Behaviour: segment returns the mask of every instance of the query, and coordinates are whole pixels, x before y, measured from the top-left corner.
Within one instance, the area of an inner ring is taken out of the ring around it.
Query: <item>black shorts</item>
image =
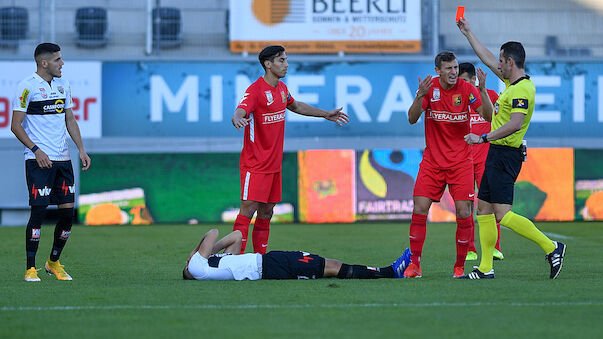
[[[489,149],[481,182],[478,194],[478,198],[490,203],[507,204],[512,205],[514,196],[514,184],[520,172],[522,166],[523,156],[521,149],[507,146],[496,145],[492,144]]]
[[[323,277],[325,264],[325,259],[317,255],[299,251],[270,251],[262,256],[262,279],[314,279]]]
[[[25,161],[26,173],[26,178],[29,195],[29,206],[36,206],[56,205],[74,202],[75,194],[74,174],[71,161],[52,161],[52,168],[40,168],[35,159],[29,159]]]

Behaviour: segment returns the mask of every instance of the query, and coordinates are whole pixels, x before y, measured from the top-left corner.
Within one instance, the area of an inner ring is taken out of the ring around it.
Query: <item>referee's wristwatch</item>
[[[483,143],[487,143],[488,141],[487,137],[487,133],[485,133],[481,135],[482,144]]]

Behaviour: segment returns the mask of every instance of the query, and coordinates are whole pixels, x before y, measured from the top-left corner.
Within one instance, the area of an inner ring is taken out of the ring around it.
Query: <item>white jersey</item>
[[[217,267],[210,267],[207,259],[203,257],[197,251],[193,256],[189,262],[188,269],[189,273],[197,280],[257,280],[261,279],[262,273],[262,255],[258,253],[248,253],[240,255],[223,255],[220,259]]]
[[[67,141],[67,133],[65,119],[65,110],[73,107],[70,87],[68,81],[61,78],[53,78],[50,84],[40,77],[37,73],[33,73],[18,84],[16,96],[13,101],[13,110],[27,113],[23,125],[29,138],[48,155],[49,159],[55,161],[65,161],[70,159]],[[35,155],[25,146],[24,151],[25,159],[35,159]]]

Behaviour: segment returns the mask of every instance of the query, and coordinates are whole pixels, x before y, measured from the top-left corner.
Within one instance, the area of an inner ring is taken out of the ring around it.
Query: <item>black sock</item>
[[[394,273],[393,269],[389,266],[381,268],[375,268],[359,265],[353,265],[343,264],[340,270],[338,273],[337,278],[342,279],[366,279],[389,278],[394,278]]]
[[[35,259],[39,243],[41,226],[46,214],[46,210],[47,206],[32,206],[29,220],[26,229],[26,246],[27,268],[35,267]]]
[[[53,245],[50,256],[50,261],[56,261],[58,260],[65,245],[69,237],[72,226],[73,214],[73,208],[62,208],[58,210],[59,218],[55,227],[54,234],[54,240]]]

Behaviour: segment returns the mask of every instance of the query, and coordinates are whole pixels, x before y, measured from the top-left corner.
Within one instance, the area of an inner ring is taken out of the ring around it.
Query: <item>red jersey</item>
[[[468,160],[472,161],[470,147],[464,140],[464,136],[470,133],[470,124],[469,107],[476,109],[481,106],[481,100],[477,88],[471,84],[459,78],[456,83],[451,89],[446,90],[440,87],[439,77],[435,77],[427,95],[423,97],[422,107],[425,112],[425,128],[426,148],[422,159],[436,168],[450,168]]]
[[[294,102],[285,84],[280,80],[275,88],[265,81],[263,77],[261,77],[249,86],[237,108],[243,108],[246,112],[246,118],[253,118],[245,128],[244,137],[244,143],[240,158],[240,169],[257,173],[271,173],[280,172],[282,167],[283,148],[285,125],[285,117],[286,107]]]
[[[491,123],[482,118],[473,108],[470,112],[471,122],[471,133],[473,133],[480,136],[485,133],[489,133],[491,130]],[[471,146],[473,161],[475,163],[485,162],[489,148],[489,143],[484,143],[480,144],[475,144]],[[498,94],[493,90],[487,88],[487,92],[491,102],[495,104],[498,99]]]

